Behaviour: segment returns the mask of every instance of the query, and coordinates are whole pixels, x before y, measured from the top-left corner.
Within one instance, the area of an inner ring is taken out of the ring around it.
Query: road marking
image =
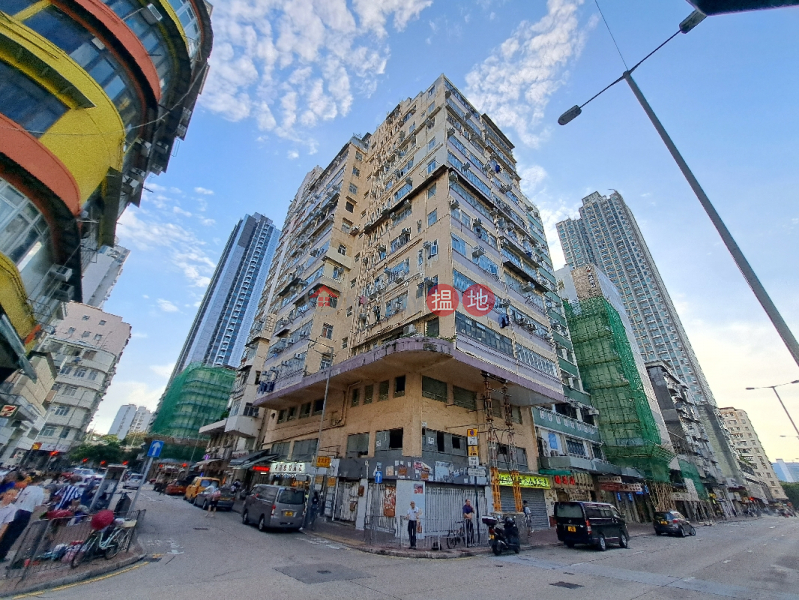
[[[37,596],[41,596],[42,594],[60,591],[78,586],[92,583],[110,578],[145,566],[148,562],[142,561],[129,567],[97,577],[74,583],[38,591],[17,595],[12,597],[13,600]]]

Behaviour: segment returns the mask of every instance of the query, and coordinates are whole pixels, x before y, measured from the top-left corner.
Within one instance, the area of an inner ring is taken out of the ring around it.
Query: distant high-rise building
[[[574,268],[594,263],[606,273],[618,290],[631,323],[635,338],[645,361],[663,361],[669,366],[675,376],[687,385],[694,396],[717,459],[725,476],[736,480],[735,484],[742,483],[736,459],[720,421],[712,393],[653,258],[632,213],[620,194],[615,191],[608,197],[595,192],[583,198],[579,219],[570,219],[557,223],[557,230],[567,263]]]
[[[109,431],[107,435],[115,435],[119,440],[123,440],[129,433],[143,432],[149,423],[151,414],[147,408],[142,406],[140,407],[134,404],[127,404],[120,407]]]
[[[92,262],[85,268],[82,282],[84,303],[101,309],[108,298],[120,275],[124,264],[130,253],[129,249],[116,245],[114,246],[104,246],[98,250]]]
[[[771,464],[780,481],[790,483],[799,482],[799,463],[795,462],[787,462],[780,458]]]
[[[170,381],[191,363],[222,367],[238,367],[243,354],[248,334],[257,310],[258,300],[263,289],[280,233],[271,220],[255,212],[253,216],[247,215],[237,224],[230,236],[202,301],[171,376]]]

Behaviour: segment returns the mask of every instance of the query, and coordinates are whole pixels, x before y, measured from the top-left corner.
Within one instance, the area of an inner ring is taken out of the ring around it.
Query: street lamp
[[[793,427],[796,432],[798,439],[799,437],[799,429],[793,420],[781,398],[776,389],[777,387],[781,387],[786,385],[797,384],[799,383],[799,380],[795,380],[790,382],[789,382],[772,386],[754,387],[747,387],[746,390],[753,391],[751,390],[766,389],[772,389],[777,397],[781,405]],[[793,436],[779,436],[782,437],[795,437]]]
[[[688,33],[704,19],[705,15],[699,11],[695,11],[680,23],[679,30],[605,88],[581,105],[576,105],[565,112],[558,119],[559,125],[565,125],[581,114],[583,107],[620,81],[625,80],[630,87],[660,136],[718,232],[733,259],[797,364],[799,365],[799,343],[776,307],[701,186],[683,158],[636,83],[632,77],[632,72],[646,60],[680,33]]]

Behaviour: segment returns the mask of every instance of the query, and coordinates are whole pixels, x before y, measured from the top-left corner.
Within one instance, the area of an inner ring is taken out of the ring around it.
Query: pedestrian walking
[[[5,561],[7,555],[14,543],[20,536],[30,521],[32,514],[36,508],[44,504],[45,496],[43,488],[38,485],[39,481],[39,476],[32,478],[30,484],[20,491],[14,503],[16,510],[13,519],[9,524],[0,542],[0,562]]]
[[[59,490],[54,494],[57,502],[53,508],[55,510],[60,510],[69,509],[72,501],[76,498],[80,498],[83,492],[82,487],[77,485],[83,480],[80,476],[75,475],[70,478],[70,483]]]
[[[406,517],[408,521],[408,530],[410,545],[410,549],[416,549],[416,538],[419,518],[421,514],[421,510],[416,507],[415,502],[411,501],[409,511],[408,509]]]
[[[17,471],[13,470],[14,471],[10,471],[5,475],[0,483],[0,494],[2,494],[9,490],[14,488],[17,481],[18,475]]]
[[[17,508],[13,503],[17,496],[17,492],[15,490],[11,489],[2,494],[0,498],[0,539],[4,535],[8,526],[13,520],[17,510]]]
[[[205,491],[208,492],[209,502],[208,511],[206,517],[214,517],[216,514],[219,500],[221,496],[221,492],[217,487],[213,487]]]
[[[469,499],[466,499],[462,511],[463,518],[466,537],[466,545],[474,545],[474,524],[473,520],[474,514],[474,509],[471,504]]]

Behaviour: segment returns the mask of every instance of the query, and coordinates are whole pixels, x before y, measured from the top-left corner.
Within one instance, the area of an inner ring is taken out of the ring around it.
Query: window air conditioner
[[[52,265],[49,271],[50,274],[53,278],[63,282],[67,282],[71,278],[72,274],[72,269],[65,266],[59,265]]]

